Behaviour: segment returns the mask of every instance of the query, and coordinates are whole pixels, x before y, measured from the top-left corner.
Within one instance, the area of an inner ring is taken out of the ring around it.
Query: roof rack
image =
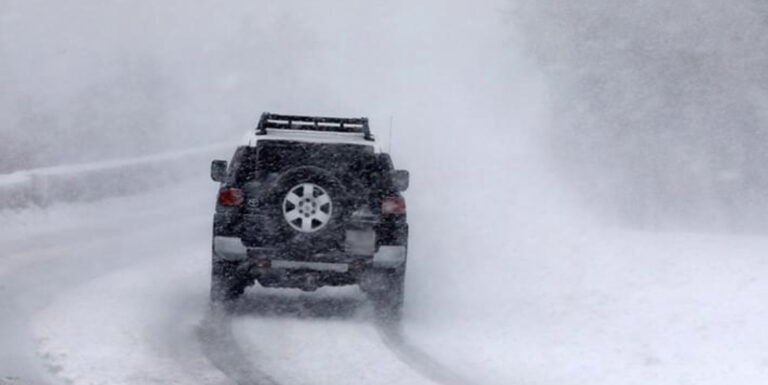
[[[267,135],[267,129],[301,130],[308,131],[333,132],[356,133],[362,133],[365,140],[373,141],[374,139],[370,131],[368,118],[349,118],[327,117],[288,115],[273,114],[266,112],[262,114],[256,129],[256,135]]]

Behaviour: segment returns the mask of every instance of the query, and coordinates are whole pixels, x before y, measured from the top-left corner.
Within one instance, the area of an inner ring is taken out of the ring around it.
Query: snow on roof
[[[256,131],[249,131],[243,138],[242,145],[253,147],[257,145],[258,141],[269,140],[295,141],[299,142],[341,144],[352,144],[372,147],[376,153],[381,152],[381,147],[379,143],[374,140],[368,140],[360,133],[354,133],[327,131],[313,131],[301,130],[279,129],[267,129],[267,135],[256,135]]]

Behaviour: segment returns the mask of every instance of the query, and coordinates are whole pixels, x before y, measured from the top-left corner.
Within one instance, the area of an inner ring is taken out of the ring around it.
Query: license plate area
[[[376,239],[376,232],[372,229],[369,228],[365,229],[346,229],[345,248],[346,253],[354,255],[372,255],[375,253]]]

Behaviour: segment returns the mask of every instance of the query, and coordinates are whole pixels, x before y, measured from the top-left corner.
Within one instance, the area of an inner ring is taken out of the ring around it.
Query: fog
[[[425,355],[479,383],[672,383],[676,382],[753,383],[766,378],[761,300],[768,288],[755,274],[763,270],[764,239],[743,234],[764,232],[768,212],[765,139],[767,9],[754,0],[621,4],[600,0],[578,3],[556,0],[491,0],[476,2],[334,1],[68,1],[0,0],[0,173],[143,156],[233,142],[255,127],[261,112],[371,117],[372,130],[398,166],[412,172],[407,198],[410,239],[403,339],[392,354],[363,323],[339,319],[237,315],[231,329],[255,368],[296,382],[317,377],[319,383],[338,383],[345,370],[359,374],[365,383],[421,383],[422,377],[388,377],[393,373],[441,371],[435,364],[397,364]],[[181,181],[141,194],[86,203],[62,203],[2,214],[9,226],[0,241],[9,256],[0,265],[10,288],[0,302],[23,312],[23,321],[0,321],[21,348],[0,354],[0,376],[13,368],[3,356],[30,361],[41,358],[55,374],[72,383],[218,382],[195,332],[206,308],[210,253],[210,218],[215,189],[206,165],[194,159]],[[331,348],[346,361],[332,367],[317,367]],[[388,370],[367,371],[372,362],[382,361]],[[51,288],[30,288],[52,275]],[[408,343],[428,353],[408,355]],[[143,184],[119,172],[123,182]],[[114,298],[130,298],[120,307]]]
[[[413,171],[413,207],[465,207],[451,216],[457,220],[493,219],[485,227],[526,226],[533,222],[583,221],[584,214],[563,214],[564,207],[576,206],[576,196],[550,172],[547,132],[553,117],[549,94],[541,73],[519,47],[517,27],[505,17],[515,5],[501,0],[472,5],[399,2],[377,2],[363,5],[349,0],[332,2],[294,1],[277,4],[244,1],[224,7],[214,2],[198,2],[192,7],[183,2],[78,2],[52,7],[43,2],[4,2],[2,51],[6,87],[2,101],[5,143],[3,170],[7,170],[125,157],[239,139],[242,133],[254,126],[263,111],[328,115],[370,116],[374,132],[393,155],[397,166]]]
[[[757,1],[679,1],[672,3],[653,1],[624,4],[598,0],[586,2],[548,1],[520,1],[512,17],[525,32],[528,50],[537,60],[551,90],[553,123],[547,130],[548,142],[560,165],[560,174],[579,190],[590,206],[626,225],[650,229],[659,228],[674,229],[763,231],[768,204],[765,193],[768,181],[764,167],[766,160],[766,98],[768,85],[766,45],[768,41],[765,3]]]
[[[418,175],[443,181],[455,179],[458,158],[469,178],[494,178],[480,175],[497,173],[534,182],[514,184],[516,192],[555,178],[560,185],[541,188],[571,202],[573,197],[611,223],[642,228],[760,231],[768,205],[763,193],[768,183],[761,167],[765,160],[766,43],[765,7],[754,1],[660,3],[651,1],[628,6],[599,1],[580,3],[557,1],[493,1],[471,5],[388,2],[359,4],[351,1],[266,3],[241,1],[224,7],[212,1],[186,2],[77,1],[52,6],[46,2],[4,0],[0,5],[0,107],[1,171],[128,157],[230,140],[253,125],[262,111],[370,116],[381,140],[393,139],[393,151],[411,166],[430,166]]]
[[[503,53],[508,33],[499,22],[487,23],[487,19],[500,19],[503,2],[491,7],[442,7],[436,13],[434,7],[392,3],[362,5],[343,1],[323,4],[307,1],[279,5],[245,1],[225,8],[211,2],[198,2],[193,8],[182,2],[78,2],[52,7],[43,2],[4,1],[2,29],[4,133],[25,156],[9,156],[4,170],[135,154],[237,137],[265,110],[371,115],[382,138],[388,138],[389,117],[393,117],[395,136],[403,140],[427,130],[412,127],[431,126],[445,138],[456,132],[436,128],[452,115],[484,117],[488,110],[506,105],[505,119],[514,119],[514,111],[527,108],[511,100],[526,94],[510,86],[528,82],[527,76],[515,75],[514,50]],[[465,11],[477,14],[463,22],[456,17]],[[46,151],[33,151],[31,143],[47,144]],[[442,121],[425,124],[439,112],[445,117]],[[91,143],[88,149],[71,149],[81,142]],[[468,130],[489,130],[488,124]],[[525,124],[517,124],[516,133],[524,129]],[[495,99],[497,106],[485,105]]]

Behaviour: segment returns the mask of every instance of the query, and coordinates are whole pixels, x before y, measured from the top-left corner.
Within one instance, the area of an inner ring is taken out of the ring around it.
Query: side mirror
[[[406,170],[393,170],[390,175],[393,185],[397,190],[402,192],[407,190],[409,186],[409,172]]]
[[[227,172],[227,160],[213,160],[211,164],[211,180],[218,182],[222,182],[225,180]]]

